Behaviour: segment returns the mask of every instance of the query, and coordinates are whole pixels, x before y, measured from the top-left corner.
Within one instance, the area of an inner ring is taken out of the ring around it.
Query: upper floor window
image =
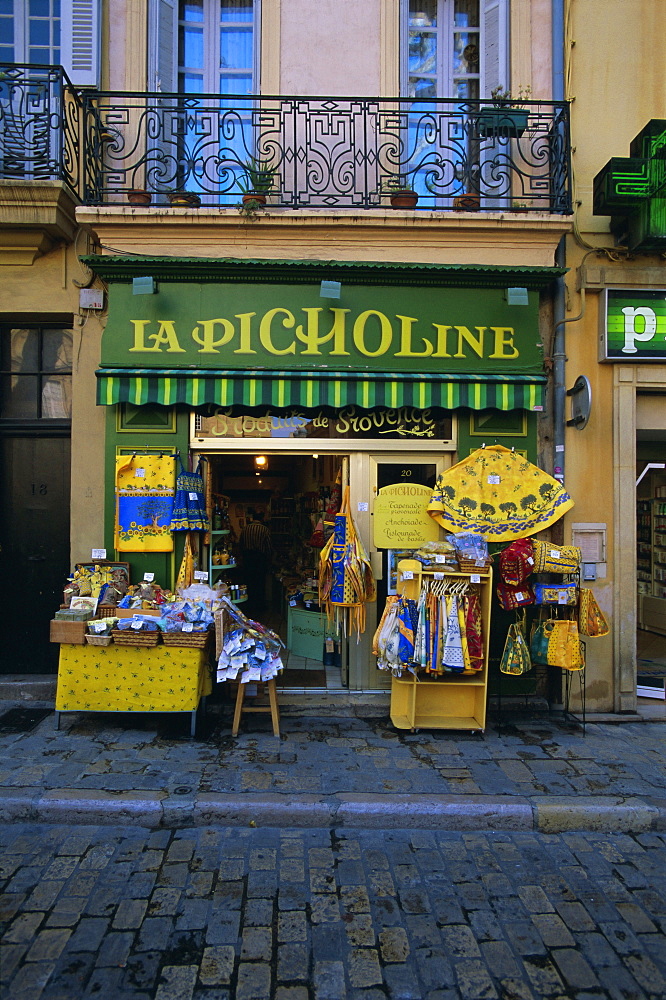
[[[35,327],[0,329],[0,418],[18,420],[71,419],[72,350],[72,330],[39,326]]]
[[[56,65],[61,63],[60,40],[61,19],[60,0],[0,0],[0,61],[9,62]]]
[[[256,28],[258,4],[255,0],[180,0],[178,14],[178,91],[186,93],[252,94],[256,87],[255,75],[257,34]]]
[[[402,35],[402,91],[405,96],[416,99],[454,98],[464,101],[488,96],[493,88],[507,84],[507,51],[508,9],[507,0],[403,0]]]

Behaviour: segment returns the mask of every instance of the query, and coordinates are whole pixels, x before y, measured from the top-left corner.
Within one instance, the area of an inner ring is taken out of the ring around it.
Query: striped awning
[[[411,406],[422,409],[431,407],[512,410],[516,409],[539,410],[544,406],[545,375],[476,375],[436,373],[388,373],[269,371],[244,372],[227,370],[210,370],[106,369],[97,370],[98,384],[97,401],[101,406],[121,403],[198,406],[203,405],[286,408],[296,406],[301,408],[340,407],[354,405],[364,409]]]

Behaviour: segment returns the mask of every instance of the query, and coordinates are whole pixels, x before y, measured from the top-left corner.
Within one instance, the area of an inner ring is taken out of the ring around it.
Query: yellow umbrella
[[[573,501],[562,485],[522,456],[500,445],[493,445],[475,451],[467,458],[453,466],[439,477],[427,511],[442,527],[451,532],[469,531],[483,536],[487,541],[506,542],[530,536],[550,526],[573,506]]]

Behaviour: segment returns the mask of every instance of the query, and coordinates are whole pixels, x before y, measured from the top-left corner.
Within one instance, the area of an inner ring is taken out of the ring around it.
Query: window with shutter
[[[61,37],[61,0],[4,0],[0,5],[0,61],[46,65],[58,65],[61,61],[60,41]]]
[[[100,41],[101,19],[100,0],[61,0],[61,61],[69,77],[76,86],[98,87],[100,72]]]

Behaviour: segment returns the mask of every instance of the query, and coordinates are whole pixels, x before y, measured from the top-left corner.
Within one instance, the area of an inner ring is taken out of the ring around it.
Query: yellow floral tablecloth
[[[192,712],[197,708],[201,697],[211,693],[212,684],[206,651],[195,648],[167,646],[137,647],[112,645],[104,646],[61,644],[55,711],[120,711]]]

